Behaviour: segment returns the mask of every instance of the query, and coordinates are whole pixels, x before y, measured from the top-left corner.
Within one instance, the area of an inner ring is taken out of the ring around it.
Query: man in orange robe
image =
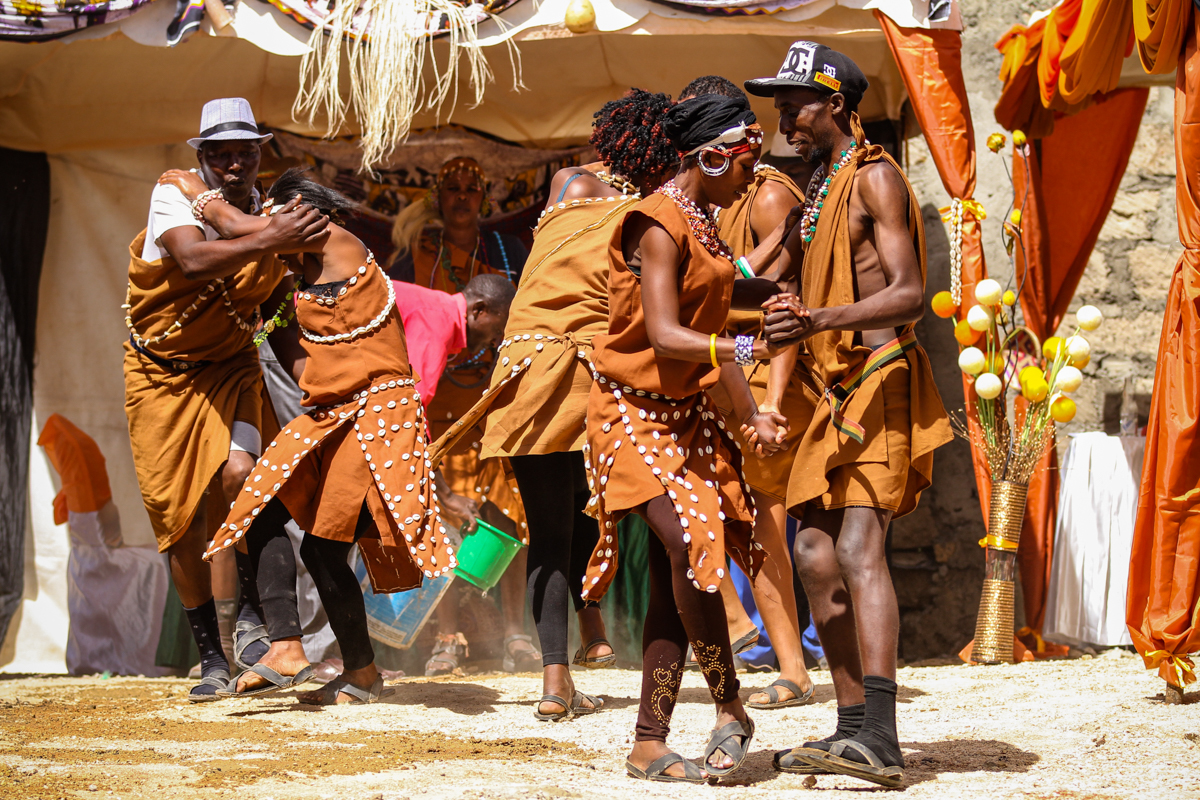
[[[885,555],[886,532],[892,517],[910,512],[930,480],[933,450],[952,436],[925,354],[912,332],[924,309],[925,251],[919,204],[901,170],[881,148],[866,143],[856,109],[868,85],[860,69],[846,56],[814,42],[793,43],[777,76],[746,82],[750,93],[774,97],[780,130],[803,158],[821,163],[808,188],[802,220],[787,241],[779,269],[799,276],[801,304],[791,306],[806,333],[807,370],[819,392],[811,418],[799,442],[787,491],[788,512],[804,520],[795,544],[796,562],[827,657],[839,704],[839,724],[834,736],[776,756],[776,766],[785,771],[843,773],[887,786],[900,786],[903,774],[895,717],[899,613]]]
[[[209,565],[201,560],[208,542],[259,455],[263,432],[273,435],[277,428],[264,388],[254,338],[260,319],[275,314],[292,284],[273,254],[326,235],[327,218],[291,200],[260,234],[222,241],[214,230],[194,216],[194,207],[176,186],[161,184],[154,189],[147,228],[131,244],[126,320],[130,333],[124,356],[126,405],[133,455],[141,492],[161,552],[167,552],[173,579],[201,654],[201,682],[188,696],[194,702],[212,700],[229,679],[229,666],[221,647]],[[204,105],[200,136],[188,141],[196,149],[200,175],[213,193],[248,212],[260,205],[255,187],[262,145],[271,135],[260,136],[247,100],[227,97]],[[271,345],[291,364],[298,349],[294,335],[288,338],[276,334]]]

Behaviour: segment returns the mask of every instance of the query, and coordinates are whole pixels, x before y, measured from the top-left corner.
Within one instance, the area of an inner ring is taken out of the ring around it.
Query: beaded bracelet
[[[740,272],[743,278],[747,279],[751,279],[756,277],[747,258],[743,256],[739,258],[734,262],[736,267]]]
[[[713,333],[710,337],[710,357],[711,363],[714,368],[720,368],[716,352],[716,346],[717,334]]]
[[[753,363],[753,345],[755,337],[748,335],[739,335],[735,337],[735,364],[742,367],[747,366]]]
[[[193,202],[191,206],[193,215],[196,220],[202,223],[204,222],[203,212],[208,203],[215,199],[219,198],[223,195],[220,189],[213,189],[201,193]]]

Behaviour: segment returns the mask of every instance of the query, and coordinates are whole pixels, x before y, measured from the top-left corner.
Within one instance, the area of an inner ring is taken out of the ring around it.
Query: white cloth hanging
[[[1043,638],[1071,645],[1115,646],[1132,644],[1125,622],[1127,582],[1145,442],[1145,437],[1110,436],[1102,432],[1072,434],[1061,471],[1058,512]]]

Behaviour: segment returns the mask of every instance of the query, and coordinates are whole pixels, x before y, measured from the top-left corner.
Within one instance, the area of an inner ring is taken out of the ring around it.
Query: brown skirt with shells
[[[264,506],[277,496],[301,528],[320,538],[351,542],[364,500],[377,528],[357,542],[374,589],[378,594],[419,587],[423,577],[438,577],[457,566],[453,546],[439,517],[419,395],[411,378],[382,380],[348,397],[344,403],[314,409],[292,421],[263,452],[204,557],[210,560],[218,551],[239,544]]]
[[[715,593],[726,576],[726,555],[731,556],[750,577],[756,575],[765,553],[753,539],[754,510],[748,489],[741,478],[741,457],[714,403],[704,391],[682,400],[628,387],[599,375],[589,396],[585,457],[592,494],[586,511],[600,521],[601,539],[590,559],[582,594],[587,600],[599,600],[609,587],[617,566],[616,525],[628,512],[665,493],[674,504],[689,552],[688,577],[696,588]]]

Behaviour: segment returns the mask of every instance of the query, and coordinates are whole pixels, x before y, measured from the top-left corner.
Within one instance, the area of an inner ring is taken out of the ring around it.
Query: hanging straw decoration
[[[415,114],[430,110],[439,116],[448,100],[451,113],[458,100],[461,58],[466,57],[466,68],[473,106],[481,103],[486,85],[495,79],[476,36],[478,23],[492,18],[502,27],[506,24],[480,4],[465,5],[449,0],[335,0],[323,24],[315,27],[301,65],[301,85],[293,107],[293,116],[314,125],[320,116],[327,120],[327,136],[335,135],[346,126],[348,114],[352,113],[361,130],[362,170],[368,171],[385,160],[408,136]],[[516,88],[521,88],[519,53],[511,39],[507,43]],[[449,53],[443,66],[432,53],[434,34],[447,41]],[[348,101],[339,91],[344,52],[348,64],[350,93]],[[432,70],[432,79],[427,86],[425,70]]]

